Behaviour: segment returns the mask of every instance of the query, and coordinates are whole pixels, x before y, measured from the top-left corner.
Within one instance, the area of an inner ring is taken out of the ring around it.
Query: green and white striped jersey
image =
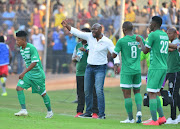
[[[26,46],[23,50],[21,46],[20,48],[20,52],[25,62],[26,66],[27,69],[29,67],[31,63],[36,62],[37,62],[36,66],[28,72],[25,74],[28,78],[32,80],[35,79],[41,79],[45,78],[45,73],[44,73],[42,65],[40,60],[39,55],[36,48],[34,47],[35,46],[29,43],[28,42]]]

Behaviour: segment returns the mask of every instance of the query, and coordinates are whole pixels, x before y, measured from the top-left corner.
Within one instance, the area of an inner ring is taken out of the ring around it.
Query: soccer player
[[[143,124],[146,125],[160,125],[165,123],[166,122],[166,118],[164,116],[162,108],[159,97],[158,98],[158,93],[160,90],[166,75],[167,67],[167,61],[168,49],[169,39],[167,34],[161,30],[160,29],[162,23],[162,19],[160,17],[156,16],[153,16],[150,24],[150,28],[151,32],[148,37],[148,41],[144,47],[144,43],[143,45],[141,38],[137,36],[137,41],[140,42],[141,47],[142,51],[146,54],[151,50],[151,60],[148,72],[147,83],[147,89],[149,96],[149,103],[152,119],[150,122],[146,123]],[[159,117],[158,121],[157,119],[157,115],[156,111],[158,111]]]
[[[5,89],[6,84],[6,80],[8,75],[8,65],[10,64],[12,57],[11,52],[7,44],[4,43],[4,36],[0,36],[0,83],[2,87],[3,93],[0,95],[5,96],[7,96],[6,87]]]
[[[131,22],[128,21],[124,22],[122,27],[125,37],[119,39],[114,50],[113,57],[114,59],[121,51],[122,60],[122,64],[120,80],[120,86],[122,89],[124,95],[125,103],[125,107],[129,118],[124,121],[119,121],[122,123],[134,123],[135,121],[133,118],[132,103],[131,92],[131,88],[133,88],[133,90],[135,97],[136,107],[137,105],[136,123],[141,123],[142,120],[141,119],[142,115],[141,110],[142,101],[142,97],[140,93],[141,79],[141,75],[140,56],[141,50],[138,46],[139,44],[136,40],[136,36],[137,35],[133,34],[133,26]],[[144,41],[143,37],[142,40],[143,41]]]
[[[19,75],[19,80],[16,88],[18,96],[18,99],[22,109],[19,112],[15,113],[15,116],[29,115],[26,109],[24,91],[22,90],[32,87],[32,93],[37,93],[41,95],[43,99],[48,111],[47,114],[45,118],[51,118],[53,115],[53,113],[51,109],[50,99],[47,93],[46,94],[45,83],[45,74],[43,70],[41,62],[37,51],[35,47],[31,44],[26,42],[27,33],[24,31],[20,31],[16,33],[16,40],[17,46],[21,47],[20,48],[20,52],[24,60],[26,65],[26,69]]]

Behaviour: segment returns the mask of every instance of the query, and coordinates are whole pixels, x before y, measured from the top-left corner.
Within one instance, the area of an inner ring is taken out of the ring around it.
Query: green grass
[[[154,128],[161,129],[159,128],[167,129],[171,128],[176,129],[180,129],[180,124],[176,125],[164,125],[156,127],[148,126],[144,126],[141,124],[120,124],[119,121],[127,118],[127,116],[124,105],[124,101],[121,89],[118,87],[114,88],[105,88],[106,111],[106,115],[107,119],[103,120],[91,119],[73,118],[76,113],[76,106],[78,105],[71,102],[76,99],[76,90],[69,90],[49,91],[48,93],[51,99],[52,108],[55,115],[52,119],[46,119],[44,118],[46,114],[46,109],[43,103],[43,99],[37,94],[32,94],[31,91],[25,91],[27,109],[30,115],[25,117],[21,116],[18,117],[14,116],[14,113],[19,111],[20,107],[17,97],[16,91],[11,89],[7,89],[8,93],[7,97],[0,97],[0,129],[19,129],[23,128],[30,129],[36,129],[34,128],[41,129],[60,129],[58,128],[65,129],[120,129],[118,128],[127,129],[142,129],[146,128],[147,129],[151,128],[156,129]],[[142,107],[143,120],[150,118],[149,108],[145,107]],[[163,108],[166,117],[169,117],[169,113],[170,109],[169,106]],[[134,96],[132,95],[133,100],[133,104],[134,118],[136,113],[136,108],[134,100]],[[143,85],[141,90],[142,96],[145,91],[145,86]]]

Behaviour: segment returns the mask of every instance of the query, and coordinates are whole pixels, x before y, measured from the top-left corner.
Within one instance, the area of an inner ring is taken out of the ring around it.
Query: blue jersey
[[[9,48],[7,44],[0,42],[0,66],[6,65],[9,64]]]

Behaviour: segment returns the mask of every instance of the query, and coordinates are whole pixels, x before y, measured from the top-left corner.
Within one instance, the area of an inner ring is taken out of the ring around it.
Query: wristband
[[[86,52],[88,52],[87,48],[85,51]]]

